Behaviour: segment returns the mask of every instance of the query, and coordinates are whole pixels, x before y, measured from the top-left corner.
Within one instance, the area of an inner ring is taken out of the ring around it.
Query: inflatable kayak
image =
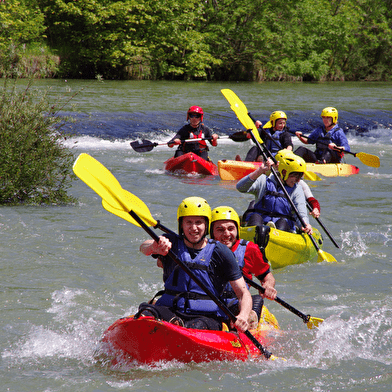
[[[191,174],[214,175],[218,175],[218,171],[217,167],[213,162],[205,160],[196,154],[191,152],[177,157],[173,157],[164,162],[165,168],[166,171],[178,173],[182,174],[186,174],[191,173]]]
[[[283,231],[265,225],[260,228],[255,226],[245,227],[241,226],[240,231],[240,238],[256,243],[265,255],[272,268],[275,269],[285,267],[289,265],[300,264],[312,260],[317,257],[317,251],[307,234],[303,233],[300,234]],[[323,239],[319,231],[314,226],[312,235],[321,250],[323,243]]]
[[[136,319],[130,316],[118,320],[106,330],[101,341],[100,355],[109,356],[113,365],[122,361],[144,364],[151,364],[162,361],[170,361],[174,360],[185,363],[193,361],[198,363],[219,360],[240,360],[244,361],[250,358],[264,357],[251,341],[243,334],[230,331],[217,331],[189,329],[150,317],[143,317]],[[257,328],[250,331],[264,347],[271,342],[279,326],[275,318],[264,306],[261,319]]]
[[[259,162],[250,162],[230,160],[218,160],[218,172],[221,179],[228,181],[238,180],[249,174],[259,167],[261,163]],[[347,176],[359,173],[359,168],[353,165],[341,163],[337,164],[323,164],[307,163],[307,171],[316,173],[326,177]]]

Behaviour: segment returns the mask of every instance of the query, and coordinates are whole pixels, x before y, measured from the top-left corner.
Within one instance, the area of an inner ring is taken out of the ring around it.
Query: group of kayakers
[[[152,316],[189,328],[216,330],[235,328],[241,332],[256,326],[260,317],[264,298],[275,299],[277,294],[273,275],[258,245],[239,238],[240,218],[231,206],[219,206],[212,210],[205,199],[198,197],[188,197],[181,202],[177,210],[178,234],[173,233],[160,236],[159,241],[149,240],[142,243],[140,250],[143,254],[157,258],[157,265],[163,268],[164,290],[159,293],[159,298],[140,305],[137,317]],[[243,224],[251,226],[268,225],[284,231],[312,233],[306,202],[311,206],[311,214],[317,218],[320,214],[320,206],[307,185],[302,179],[306,170],[306,162],[340,162],[344,151],[350,151],[346,136],[337,123],[338,113],[335,108],[329,107],[322,110],[323,126],[316,129],[307,138],[300,132],[294,133],[304,144],[317,144],[315,153],[301,146],[294,153],[290,130],[286,127],[287,117],[283,111],[276,111],[271,114],[270,119],[263,127],[260,121],[255,122],[261,137],[277,163],[270,158],[263,160],[258,146],[253,146],[244,160],[263,162],[256,170],[239,181],[236,188],[241,192],[253,194],[255,198],[243,216]],[[203,124],[203,108],[191,105],[187,113],[188,122],[168,143],[169,147],[178,146],[175,157],[191,151],[208,160],[207,139],[214,147],[219,137]],[[230,323],[230,319],[211,298],[169,255],[170,249],[186,264],[209,291],[222,300],[236,316],[236,321]],[[250,278],[254,275],[259,279],[264,290],[257,295],[251,296],[243,276]],[[278,173],[267,175],[271,168],[277,169]],[[293,212],[293,204],[297,212]]]

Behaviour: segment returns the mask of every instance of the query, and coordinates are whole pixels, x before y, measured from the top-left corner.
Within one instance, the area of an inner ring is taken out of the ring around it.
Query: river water
[[[130,148],[129,142],[138,138],[161,142],[167,141],[184,123],[187,108],[194,104],[202,106],[206,114],[204,122],[222,136],[243,129],[219,89],[226,88],[234,90],[255,117],[265,122],[272,110],[284,110],[289,115],[289,128],[309,130],[320,121],[320,112],[324,106],[336,106],[354,152],[365,152],[380,156],[381,167],[376,169],[365,166],[354,156],[346,155],[346,162],[359,166],[360,174],[349,177],[329,178],[310,184],[321,205],[323,222],[340,246],[338,250],[324,234],[324,250],[335,256],[339,263],[310,262],[273,271],[279,296],[302,312],[325,320],[318,329],[309,330],[300,319],[275,302],[266,301],[268,308],[278,319],[283,333],[267,348],[274,354],[287,360],[188,364],[168,363],[153,367],[132,365],[114,368],[95,359],[94,354],[103,331],[117,319],[135,312],[139,303],[151,297],[162,285],[162,273],[151,259],[138,253],[139,244],[148,237],[141,229],[105,211],[98,196],[80,180],[75,181],[69,192],[79,200],[75,205],[43,207],[0,207],[1,259],[1,377],[4,391],[39,391],[52,392],[75,391],[228,391],[390,391],[392,383],[391,203],[392,191],[392,83],[329,83],[321,84],[140,82],[52,80],[36,82],[35,87],[44,89],[50,86],[53,97],[80,91],[63,109],[64,114],[71,114],[76,120],[65,128],[74,135],[64,141],[77,155],[87,152],[108,167],[125,189],[144,200],[154,218],[176,231],[176,208],[184,197],[196,195],[205,197],[213,207],[223,204],[230,205],[242,213],[251,197],[236,192],[235,184],[215,178],[167,175],[162,164],[174,151],[162,145],[147,153],[137,153]],[[251,144],[221,139],[218,146],[210,151],[211,160],[233,159],[236,154],[245,155]]]

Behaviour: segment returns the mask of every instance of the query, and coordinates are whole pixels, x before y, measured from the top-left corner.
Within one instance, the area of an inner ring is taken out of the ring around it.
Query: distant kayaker
[[[144,315],[153,315],[158,318],[183,325],[188,328],[222,330],[222,322],[229,323],[226,315],[194,281],[167,255],[170,249],[192,270],[210,291],[219,297],[229,282],[239,301],[239,312],[234,327],[240,331],[248,330],[248,319],[252,306],[252,299],[233,253],[224,244],[205,238],[209,233],[209,227],[211,219],[211,210],[206,200],[199,197],[188,197],[182,201],[178,208],[177,214],[179,234],[166,234],[159,237],[159,243],[149,239],[140,246],[140,251],[146,255],[159,255],[164,271],[164,280],[165,288],[161,297],[153,304],[142,303],[139,308],[140,313]]]
[[[235,255],[243,274],[250,279],[252,279],[252,274],[256,276],[260,281],[266,292],[252,296],[252,310],[249,321],[250,329],[256,328],[261,314],[263,303],[263,297],[272,300],[276,298],[277,292],[275,288],[275,279],[271,273],[269,264],[265,261],[262,253],[257,245],[250,241],[240,240],[239,235],[240,219],[237,213],[232,207],[224,206],[220,206],[213,209],[211,216],[211,232],[210,237],[227,246]],[[238,314],[238,302],[235,294],[232,290],[229,284],[225,290],[223,297],[234,314]]]
[[[238,182],[236,186],[239,191],[243,193],[250,193],[255,195],[255,202],[253,206],[245,212],[244,219],[249,226],[266,224],[270,224],[278,229],[291,232],[296,232],[296,227],[301,228],[301,222],[292,210],[291,204],[286,198],[286,196],[280,188],[280,184],[272,173],[268,177],[264,174],[270,169],[274,162],[269,158],[267,162],[263,163],[255,171],[244,177]],[[309,222],[304,191],[299,183],[306,169],[306,163],[302,158],[287,150],[282,150],[277,153],[275,157],[278,163],[278,170],[286,190],[306,225],[302,230],[309,234],[312,234],[312,228]]]
[[[261,138],[264,142],[268,150],[275,156],[278,151],[285,149],[292,151],[293,149],[293,145],[291,135],[287,126],[286,127],[287,120],[287,116],[285,112],[281,111],[275,111],[270,114],[270,119],[263,127],[261,122],[258,119],[255,123]],[[253,146],[248,152],[245,158],[246,162],[263,161],[263,156],[258,146]],[[236,160],[239,160],[236,156]]]
[[[187,118],[188,124],[184,125],[168,143],[170,148],[178,144],[178,148],[175,153],[174,158],[190,152],[192,152],[209,161],[208,153],[209,149],[206,142],[207,138],[212,146],[217,146],[218,135],[212,132],[213,131],[202,123],[204,114],[202,107],[197,106],[191,106],[187,113]],[[193,142],[183,142],[190,139],[206,139]]]
[[[338,125],[338,112],[336,108],[331,107],[327,107],[322,110],[321,114],[323,125],[316,128],[308,137],[304,137],[300,130],[294,133],[303,144],[316,144],[316,149],[314,152],[302,146],[298,147],[295,152],[295,153],[303,158],[306,162],[317,163],[340,163],[344,155],[345,152],[337,151],[336,148],[343,150],[350,151],[350,147],[346,136],[343,130]]]

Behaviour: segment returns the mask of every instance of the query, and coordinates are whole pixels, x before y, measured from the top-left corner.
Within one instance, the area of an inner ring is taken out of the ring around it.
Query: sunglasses
[[[188,117],[193,118],[201,118],[201,115],[196,113],[193,113],[188,115],[190,116]]]

